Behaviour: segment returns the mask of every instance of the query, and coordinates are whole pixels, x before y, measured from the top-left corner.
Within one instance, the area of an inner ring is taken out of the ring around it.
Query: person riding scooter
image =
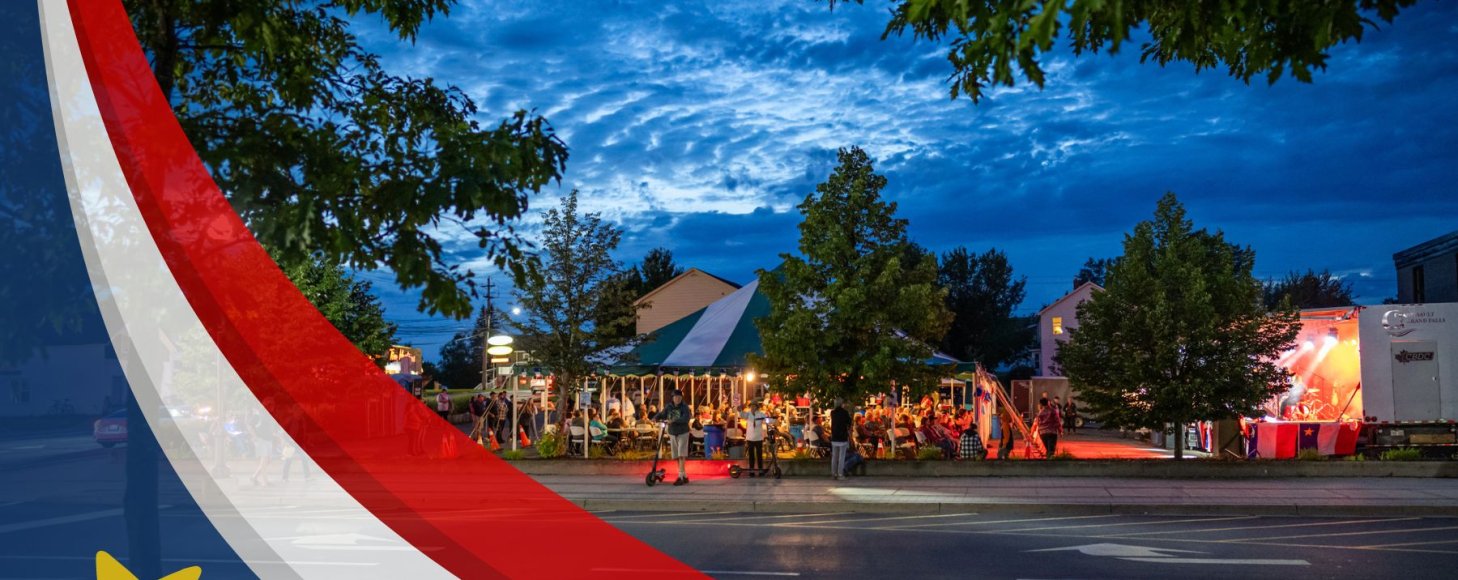
[[[749,464],[748,470],[752,477],[757,472],[763,471],[764,467],[763,455],[764,451],[764,441],[766,433],[766,420],[767,416],[761,409],[761,404],[758,400],[750,403],[750,410],[740,413],[740,417],[746,420],[747,425],[746,430],[747,452]]]
[[[673,485],[678,486],[688,483],[685,463],[689,450],[689,423],[692,418],[692,412],[688,405],[684,403],[683,395],[679,390],[674,390],[669,404],[655,416],[655,420],[667,422],[667,430],[671,443],[672,457],[676,460],[678,468],[678,477]]]

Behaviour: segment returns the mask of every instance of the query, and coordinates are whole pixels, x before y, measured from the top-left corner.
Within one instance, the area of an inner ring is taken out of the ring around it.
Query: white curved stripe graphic
[[[208,519],[252,571],[263,577],[334,578],[431,578],[452,576],[370,513],[303,453],[295,454],[312,476],[308,481],[282,482],[277,461],[262,475],[272,486],[256,486],[250,480],[257,462],[226,462],[235,472],[230,476],[215,476],[215,449],[207,448],[194,421],[171,412],[210,402],[216,417],[258,418],[258,434],[276,436],[280,446],[298,448],[229,365],[186,300],[149,233],[125,179],[101,117],[83,63],[67,6],[64,1],[39,1],[53,111],[72,210],[91,281],[120,363],[146,419],[164,445],[164,454]],[[348,565],[330,566],[330,555]]]

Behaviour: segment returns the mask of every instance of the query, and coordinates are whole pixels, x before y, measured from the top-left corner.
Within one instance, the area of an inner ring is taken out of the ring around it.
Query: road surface
[[[609,512],[598,514],[611,523],[712,576],[723,578],[775,577],[798,578],[1220,578],[1280,577],[1284,580],[1299,578],[1452,578],[1458,575],[1458,518],[1306,518],[1241,515],[1160,517],[1107,515],[1053,516],[1046,514],[958,514],[926,515]]]

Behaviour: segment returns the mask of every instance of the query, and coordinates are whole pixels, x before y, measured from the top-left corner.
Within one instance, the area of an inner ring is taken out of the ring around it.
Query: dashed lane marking
[[[1006,520],[986,520],[966,522],[953,522],[922,524],[917,524],[906,526],[898,526],[871,528],[867,529],[888,530],[916,530],[924,528],[936,527],[957,526],[987,525],[994,524],[1053,521],[1063,521],[1087,519],[1121,517],[1118,515],[1106,514],[1104,515],[1074,516],[1065,516],[1038,518],[1030,518]]]
[[[1238,541],[1251,542],[1273,540],[1300,539],[1305,538],[1339,537],[1379,534],[1417,533],[1454,530],[1458,530],[1458,526],[1418,528],[1399,530],[1378,530],[1321,534],[1314,534],[1287,536],[1244,538]],[[1223,542],[1233,542],[1237,540],[1226,540]]]
[[[1189,530],[1181,530],[1173,532],[1167,530],[1121,534],[1115,537],[1128,537],[1148,535],[1158,535],[1174,533],[1187,534],[1250,530],[1259,530],[1285,528],[1361,524],[1381,523],[1420,520],[1417,516],[1407,518],[1398,518],[1371,520],[1352,520],[1329,522],[1315,522],[1266,526],[1247,526]]]
[[[1191,523],[1213,521],[1224,521],[1258,519],[1262,516],[1231,516],[1229,517],[1182,519],[1173,519],[1162,521],[1149,521],[1078,525],[1072,526],[1055,526],[1031,528],[1022,528],[1014,530],[1008,532],[1026,532],[1033,531],[1078,529],[1085,528],[1131,526],[1140,525],[1161,525]]]
[[[777,526],[812,526],[828,524],[856,523],[867,522],[875,522],[912,519],[925,519],[955,517],[975,516],[975,513],[958,513],[956,514],[930,514],[888,517],[877,517],[831,520],[803,522],[792,522],[773,524]]]

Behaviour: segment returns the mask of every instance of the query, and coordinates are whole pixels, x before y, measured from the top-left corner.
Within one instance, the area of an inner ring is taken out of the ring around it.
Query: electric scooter
[[[666,423],[660,422],[655,448],[655,457],[650,471],[645,477],[645,482],[647,486],[651,487],[663,481],[666,476],[666,468],[660,469],[659,464],[662,449],[666,431]]]
[[[746,474],[750,477],[762,477],[771,476],[778,480],[782,477],[782,471],[778,464],[778,450],[775,443],[777,432],[774,426],[774,419],[767,417],[764,420],[767,433],[766,448],[769,455],[769,460],[768,464],[758,469],[743,468],[736,464],[729,467],[729,474],[731,478],[738,479],[741,474]]]

